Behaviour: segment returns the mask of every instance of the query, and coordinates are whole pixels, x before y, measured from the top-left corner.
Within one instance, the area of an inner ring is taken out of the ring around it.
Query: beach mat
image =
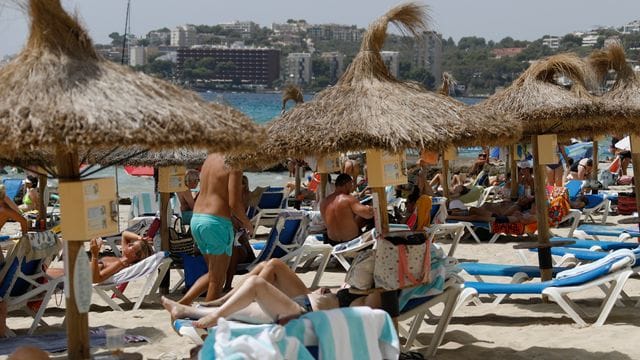
[[[51,353],[62,352],[67,350],[67,336],[65,331],[61,331],[38,335],[29,335],[6,338],[0,338],[0,355],[8,355],[14,352],[18,347],[25,346],[31,346],[36,347]],[[106,338],[105,327],[97,327],[89,330],[91,348],[106,346]],[[150,342],[146,337],[134,335],[125,335],[124,339],[125,343]]]

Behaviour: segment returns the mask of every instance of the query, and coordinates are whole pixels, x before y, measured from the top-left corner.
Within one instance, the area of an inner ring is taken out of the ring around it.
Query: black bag
[[[181,237],[174,228],[169,228],[169,251],[172,253],[183,254],[194,255],[195,251],[195,243],[193,237],[189,236]]]

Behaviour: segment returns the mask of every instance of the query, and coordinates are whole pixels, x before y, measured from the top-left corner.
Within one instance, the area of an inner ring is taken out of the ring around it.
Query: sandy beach
[[[514,296],[497,306],[486,304],[480,306],[468,305],[455,312],[443,342],[437,353],[437,359],[483,359],[488,357],[502,359],[634,359],[640,358],[640,352],[633,340],[637,335],[640,322],[640,310],[632,304],[614,308],[604,326],[580,328],[553,303],[542,303],[540,299],[526,296]],[[129,305],[124,312],[113,311],[100,299],[94,295],[89,317],[89,327],[124,327],[128,334],[145,336],[149,342],[126,345],[126,352],[139,352],[147,359],[156,359],[165,354],[174,353],[178,359],[188,357],[190,349],[194,346],[189,339],[177,335],[171,328],[169,314],[158,304],[144,304],[141,310],[133,311]],[[517,240],[503,237],[495,244],[478,244],[468,239],[463,241],[458,248],[455,255],[460,261],[475,261],[521,264],[513,247]],[[64,297],[58,293],[47,309],[44,319],[51,327],[40,327],[36,333],[59,332],[64,318]],[[13,312],[9,314],[8,327],[17,330],[18,335],[24,334],[33,319],[22,312]],[[326,271],[320,283],[324,286],[340,286],[345,274],[334,267]],[[599,303],[592,299],[603,297],[599,291],[590,291],[579,294],[580,303],[595,311]],[[640,293],[640,282],[636,276],[627,282],[624,290],[636,301]],[[422,325],[418,340],[428,344],[435,322],[429,321]],[[144,281],[134,281],[124,294],[136,294]],[[314,270],[300,273],[301,278],[309,285],[315,275]],[[629,216],[610,216],[607,223],[628,222]],[[527,255],[532,265],[537,263],[536,254],[531,253]],[[121,220],[125,221],[128,207],[124,205],[121,210]],[[566,235],[567,227],[553,230],[557,235]],[[178,292],[169,296],[177,300],[182,294]],[[172,285],[178,278],[176,273],[171,274]],[[65,353],[57,353],[54,358],[65,358]],[[52,267],[61,267],[62,263],[54,263]],[[105,349],[91,349],[97,353]],[[444,248],[448,250],[449,244],[443,243]],[[240,281],[242,277],[236,277],[234,282]],[[417,346],[413,349],[419,351],[421,347]]]

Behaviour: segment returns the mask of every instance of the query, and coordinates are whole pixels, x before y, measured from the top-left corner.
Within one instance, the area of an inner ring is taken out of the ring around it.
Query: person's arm
[[[20,224],[22,233],[25,234],[28,232],[28,223],[25,217],[22,216],[20,211],[15,203],[14,204],[5,194],[5,204],[9,207],[4,209],[4,213],[6,217],[15,221]]]
[[[242,171],[234,170],[229,173],[229,182],[228,186],[229,196],[229,206],[233,215],[240,221],[251,237],[254,231],[253,226],[246,214],[243,202],[242,187]]]
[[[121,244],[123,247],[129,245],[129,244],[138,240],[144,240],[146,239],[142,236],[132,232],[126,230],[122,232],[121,239]]]
[[[373,216],[373,207],[366,205],[361,204],[355,197],[350,197],[349,201],[350,203],[350,207],[354,214],[355,214],[365,219],[371,219]]]
[[[90,264],[92,272],[92,279],[93,283],[100,283],[107,279],[117,272],[126,266],[121,261],[114,262],[107,266],[102,269],[99,268],[98,260],[99,254],[100,249],[102,244],[101,239],[100,242],[97,238],[93,238],[90,245],[91,257]]]

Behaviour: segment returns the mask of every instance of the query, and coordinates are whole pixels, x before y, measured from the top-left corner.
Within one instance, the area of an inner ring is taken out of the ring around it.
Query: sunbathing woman
[[[336,295],[324,287],[312,293],[291,269],[278,259],[273,259],[266,262],[261,263],[249,273],[248,277],[245,281],[223,297],[206,304],[218,307],[197,307],[186,306],[163,297],[162,303],[166,310],[170,312],[173,319],[186,317],[199,320],[193,322],[195,326],[201,328],[215,326],[220,317],[255,323],[266,323],[312,311],[333,309],[338,307],[361,306],[380,307],[380,298],[378,292],[367,295],[351,294],[348,289],[340,289]]]
[[[151,239],[143,237],[137,234],[125,230],[122,234],[122,254],[121,258],[109,256],[98,257],[102,244],[102,239],[98,238],[92,239],[90,244],[91,258],[91,266],[93,277],[93,283],[99,283],[107,279],[119,271],[147,257],[154,252],[150,244]]]

